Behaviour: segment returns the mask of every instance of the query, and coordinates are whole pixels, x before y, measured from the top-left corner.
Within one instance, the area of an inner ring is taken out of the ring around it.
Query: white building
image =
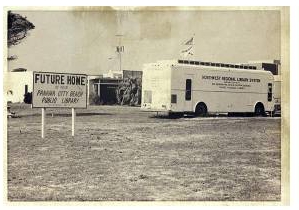
[[[33,72],[29,71],[23,71],[21,72],[8,72],[4,73],[4,92],[6,95],[6,100],[14,103],[23,102],[24,98],[24,94],[27,92],[32,92],[33,86]]]

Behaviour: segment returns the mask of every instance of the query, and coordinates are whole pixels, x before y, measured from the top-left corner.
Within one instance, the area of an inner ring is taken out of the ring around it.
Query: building
[[[29,93],[27,92],[32,92],[33,86],[33,72],[31,71],[27,71],[25,68],[21,71],[17,70],[17,71],[8,72],[4,73],[5,78],[4,83],[4,90],[6,94],[7,102],[18,103],[23,102],[24,100],[24,94]]]
[[[122,81],[122,79],[120,78],[105,78],[102,76],[88,76],[89,85],[88,86],[89,100],[89,104],[116,104],[117,102],[116,93],[116,89]]]
[[[123,70],[123,77],[124,79],[129,78],[140,78],[141,80],[142,76],[142,71],[138,71],[134,70],[136,71],[128,70]]]
[[[281,75],[281,65],[280,60],[262,60],[260,61],[249,61],[248,64],[251,65],[255,66],[258,68],[256,69],[261,69],[272,72],[273,75]]]

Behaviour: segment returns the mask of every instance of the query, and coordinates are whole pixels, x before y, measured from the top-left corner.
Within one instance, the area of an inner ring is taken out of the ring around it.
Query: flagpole
[[[195,32],[193,35],[193,44],[192,42],[193,46],[193,48],[192,46],[193,50],[193,56],[195,53]]]
[[[120,34],[119,34],[114,35],[120,39],[118,40],[119,42],[117,49],[119,56],[119,70],[121,73],[122,69],[122,62],[121,53],[123,52],[124,48],[121,44],[121,37],[124,35]]]

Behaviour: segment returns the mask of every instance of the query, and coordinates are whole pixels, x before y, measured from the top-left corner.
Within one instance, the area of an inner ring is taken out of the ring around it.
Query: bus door
[[[185,79],[184,83],[185,87],[184,102],[184,111],[189,112],[193,112],[193,93],[194,79],[194,75],[185,75]]]

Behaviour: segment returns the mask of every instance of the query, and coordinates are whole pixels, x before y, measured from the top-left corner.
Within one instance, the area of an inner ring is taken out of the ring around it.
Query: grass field
[[[47,110],[47,121],[46,139],[41,139],[41,109],[33,109],[25,105],[13,105],[11,109],[16,112],[19,118],[8,118],[7,163],[7,184],[9,201],[212,201],[279,201],[281,197],[280,186],[281,160],[280,118],[262,117],[217,117],[168,119],[164,117],[155,117],[153,113],[140,112],[140,108],[112,106],[92,106],[85,110],[77,110],[76,129],[76,136],[71,138],[71,109]]]

